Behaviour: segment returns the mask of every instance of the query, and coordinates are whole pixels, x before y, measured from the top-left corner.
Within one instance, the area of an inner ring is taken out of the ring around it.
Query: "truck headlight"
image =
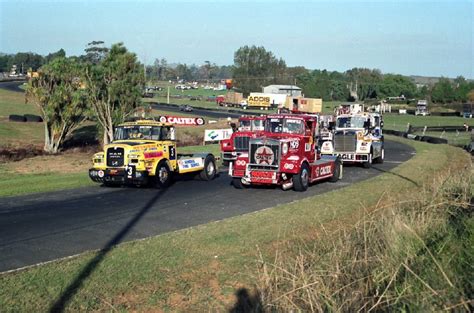
[[[102,153],[98,153],[94,154],[94,155],[92,159],[93,163],[104,163],[104,154]]]
[[[288,143],[284,142],[286,143],[283,143],[282,148],[282,154],[285,155],[288,153]]]

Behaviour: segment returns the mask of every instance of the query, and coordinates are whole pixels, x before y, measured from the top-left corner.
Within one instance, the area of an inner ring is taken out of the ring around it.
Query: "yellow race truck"
[[[142,186],[149,184],[164,189],[170,185],[173,175],[191,173],[199,174],[200,178],[204,180],[212,180],[216,175],[217,170],[215,158],[211,153],[183,154],[177,154],[175,127],[171,124],[159,122],[152,120],[139,120],[123,123],[115,129],[113,142],[104,146],[104,151],[93,155],[93,166],[89,171],[89,175],[92,180],[108,186],[129,184]]]

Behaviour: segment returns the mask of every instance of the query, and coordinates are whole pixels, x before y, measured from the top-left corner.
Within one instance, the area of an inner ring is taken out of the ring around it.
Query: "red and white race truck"
[[[240,153],[235,161],[229,164],[229,174],[232,178],[234,186],[239,189],[252,185],[280,185],[285,190],[292,188],[297,191],[306,191],[310,183],[326,179],[335,182],[342,177],[342,163],[338,157],[329,156],[321,158],[318,147],[318,116],[286,114],[274,114],[267,116],[265,123],[265,131],[254,138],[250,138],[247,150]]]
[[[226,165],[236,160],[238,155],[243,152],[247,152],[249,145],[249,139],[256,136],[260,132],[264,131],[264,123],[265,117],[258,116],[245,116],[239,118],[239,125],[237,129],[231,136],[229,139],[223,140],[220,142],[220,146],[221,150],[223,163]]]

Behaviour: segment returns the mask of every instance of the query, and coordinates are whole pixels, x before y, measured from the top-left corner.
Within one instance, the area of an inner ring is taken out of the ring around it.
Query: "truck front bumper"
[[[364,163],[369,161],[369,154],[363,153],[348,152],[344,153],[340,153],[322,154],[323,158],[325,156],[331,156],[338,157],[344,162]]]
[[[108,168],[104,170],[98,169],[93,168],[89,169],[89,176],[94,182],[103,183],[126,184],[140,185],[148,183],[148,171],[138,171],[133,167],[131,168]]]

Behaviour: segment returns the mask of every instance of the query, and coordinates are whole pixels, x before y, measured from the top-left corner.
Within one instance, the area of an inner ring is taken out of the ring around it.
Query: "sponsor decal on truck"
[[[247,102],[248,106],[269,107],[270,107],[271,104],[270,97],[264,96],[249,96],[247,100]]]
[[[274,155],[273,150],[266,146],[262,146],[257,149],[256,149],[254,157],[257,164],[265,164],[269,165],[273,164],[274,160]]]

